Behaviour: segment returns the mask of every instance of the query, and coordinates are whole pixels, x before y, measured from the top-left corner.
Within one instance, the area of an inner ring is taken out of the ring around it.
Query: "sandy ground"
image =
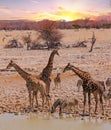
[[[110,52],[111,48],[111,40],[110,38],[111,30],[81,30],[77,31],[71,30],[64,30],[64,36],[65,36],[62,40],[63,44],[71,44],[75,42],[79,39],[82,40],[86,39],[86,40],[92,36],[92,31],[95,31],[95,33],[97,37],[97,41],[94,47],[94,49],[92,53],[87,52],[89,51],[90,43],[87,43],[88,47],[86,48],[75,48],[61,49],[59,50],[60,56],[55,56],[54,61],[54,67],[51,78],[52,78],[50,96],[51,94],[52,99],[52,103],[58,98],[74,97],[74,96],[78,98],[79,101],[80,99],[80,112],[82,112],[83,104],[83,99],[82,88],[80,93],[77,91],[78,89],[76,85],[77,81],[79,78],[72,72],[67,72],[63,75],[62,70],[69,62],[83,70],[89,72],[92,76],[95,79],[100,80],[104,80],[104,81],[109,77],[111,77],[111,62],[110,60],[111,56]],[[13,60],[24,69],[28,72],[32,74],[37,75],[40,73],[47,63],[48,59],[50,55],[51,51],[43,50],[32,50],[28,51],[23,48],[21,49],[4,49],[2,48],[4,44],[1,41],[0,58],[0,91],[0,113],[24,113],[29,112],[29,105],[27,87],[26,89],[25,81],[20,77],[16,71],[3,71],[1,70],[5,69],[11,59]],[[53,81],[53,79],[58,72],[62,73],[61,74],[61,79],[62,81],[61,86],[57,87],[59,88],[54,89],[55,87]],[[111,108],[108,104],[107,108],[106,113],[108,113],[108,117],[111,117]],[[94,102],[92,99],[91,112],[94,112]],[[38,111],[42,110],[41,109],[41,96],[39,96],[39,102],[40,106]],[[100,104],[98,108],[100,112]],[[12,67],[11,70],[15,70]],[[104,101],[104,107],[106,103]],[[7,32],[5,33],[9,33],[11,32]],[[37,110],[37,108],[34,109]]]

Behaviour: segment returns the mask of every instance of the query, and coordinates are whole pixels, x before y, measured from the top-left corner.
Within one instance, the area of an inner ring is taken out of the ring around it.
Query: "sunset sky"
[[[36,21],[44,19],[57,20],[64,20],[69,21],[79,19],[89,18],[94,19],[97,17],[110,16],[111,18],[111,0],[72,0],[0,0],[0,20],[12,20],[21,19],[36,20]]]

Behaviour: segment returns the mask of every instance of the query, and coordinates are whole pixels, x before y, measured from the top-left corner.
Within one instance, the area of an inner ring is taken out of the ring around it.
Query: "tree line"
[[[68,22],[64,20],[60,21],[53,21],[54,24],[56,25],[56,28],[63,29],[72,29],[87,28],[85,29],[95,28],[99,29],[100,28],[111,28],[111,21],[103,20],[91,20],[88,18],[84,19],[83,19],[72,21],[70,21]],[[39,21],[35,22],[37,21],[20,20],[1,20],[0,23],[0,30],[39,30],[41,26],[42,23],[42,25],[45,24],[47,22],[53,22],[51,20],[45,20]]]

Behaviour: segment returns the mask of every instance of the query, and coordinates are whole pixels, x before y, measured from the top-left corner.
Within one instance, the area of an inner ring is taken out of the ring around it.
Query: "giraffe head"
[[[54,49],[53,52],[54,54],[59,56],[58,49]]]
[[[11,60],[7,66],[6,69],[10,69],[12,66],[13,68],[14,62]]]
[[[63,70],[63,73],[71,69],[72,66],[69,62]]]

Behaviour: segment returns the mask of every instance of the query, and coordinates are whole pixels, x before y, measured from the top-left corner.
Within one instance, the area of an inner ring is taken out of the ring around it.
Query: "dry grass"
[[[86,29],[88,30],[84,29],[77,30],[71,29],[67,29],[69,30],[60,30],[60,31],[63,35],[63,37],[61,41],[65,44],[73,43],[79,40],[89,40],[87,39],[92,37],[92,32],[94,31],[98,42],[102,42],[101,44],[105,42],[106,42],[110,41],[111,37],[110,39],[111,29]],[[0,31],[0,38],[1,36],[0,43],[1,45],[5,45],[8,41],[14,39],[12,38],[17,38],[18,40],[19,41],[23,43],[22,37],[27,35],[27,34],[31,32],[31,36],[32,40],[33,41],[37,39],[38,33],[35,31],[19,31],[13,30],[15,31]],[[3,43],[2,39],[5,37],[6,38]]]

